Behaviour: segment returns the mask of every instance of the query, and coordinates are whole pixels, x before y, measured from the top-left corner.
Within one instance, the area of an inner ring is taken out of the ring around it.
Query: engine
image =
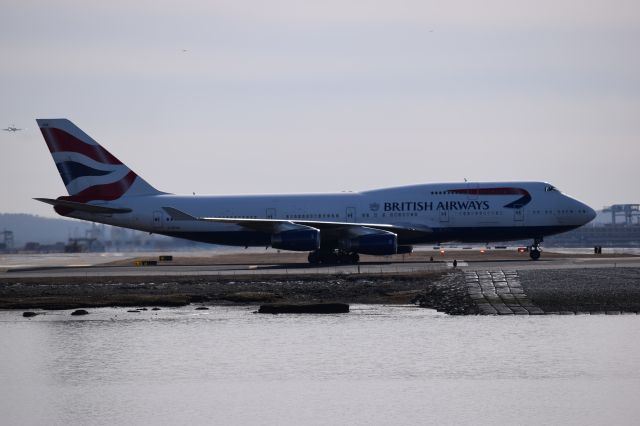
[[[271,235],[271,246],[276,249],[296,251],[313,251],[320,248],[320,231],[316,229],[296,229],[292,230],[284,231]]]
[[[378,233],[361,235],[350,239],[341,241],[340,243],[341,249],[350,252],[354,252],[362,254],[377,255],[387,255],[396,254],[398,249],[397,242],[397,237],[394,233],[386,232],[384,233]]]

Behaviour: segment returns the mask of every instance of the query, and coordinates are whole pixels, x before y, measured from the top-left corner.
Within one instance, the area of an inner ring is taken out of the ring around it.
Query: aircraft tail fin
[[[115,200],[125,196],[162,194],[111,154],[93,139],[67,119],[38,119],[36,120],[68,192],[69,196],[62,198],[74,202],[85,203],[98,200],[107,201]]]

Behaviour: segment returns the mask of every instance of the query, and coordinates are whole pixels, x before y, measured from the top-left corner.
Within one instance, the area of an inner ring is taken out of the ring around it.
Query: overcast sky
[[[69,118],[155,187],[168,192],[209,194],[341,191],[441,181],[545,180],[596,208],[613,203],[640,202],[640,1],[575,1],[428,1],[424,0],[336,1],[116,1],[102,2],[72,1],[42,2],[22,0],[3,4],[0,31],[0,124],[27,128],[22,132],[0,134],[0,212],[24,212],[55,216],[50,206],[33,201],[31,197],[54,197],[66,194],[34,118]]]

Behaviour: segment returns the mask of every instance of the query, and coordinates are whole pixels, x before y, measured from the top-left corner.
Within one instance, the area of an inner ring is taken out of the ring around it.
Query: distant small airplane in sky
[[[13,132],[24,130],[22,128],[18,128],[14,126],[16,125],[11,125],[6,128],[5,128],[1,130]]]

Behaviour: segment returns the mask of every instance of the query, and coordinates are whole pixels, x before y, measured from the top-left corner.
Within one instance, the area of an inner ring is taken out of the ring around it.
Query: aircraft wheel
[[[308,262],[311,264],[319,264],[320,262],[320,256],[318,252],[316,251],[312,251],[314,252],[310,252],[308,256]]]
[[[533,260],[537,260],[540,258],[541,254],[540,250],[536,248],[531,248],[530,252],[529,253],[531,259]]]
[[[334,254],[336,259],[335,262],[339,264],[354,264],[358,263],[359,259],[359,255],[357,253],[353,252],[349,252],[339,251],[340,252]]]
[[[340,263],[340,257],[335,252],[331,252],[326,254],[322,261],[323,263],[332,264],[336,264]]]
[[[335,264],[339,263],[339,256],[334,252],[320,252],[317,254],[318,258],[318,263],[327,264]]]

